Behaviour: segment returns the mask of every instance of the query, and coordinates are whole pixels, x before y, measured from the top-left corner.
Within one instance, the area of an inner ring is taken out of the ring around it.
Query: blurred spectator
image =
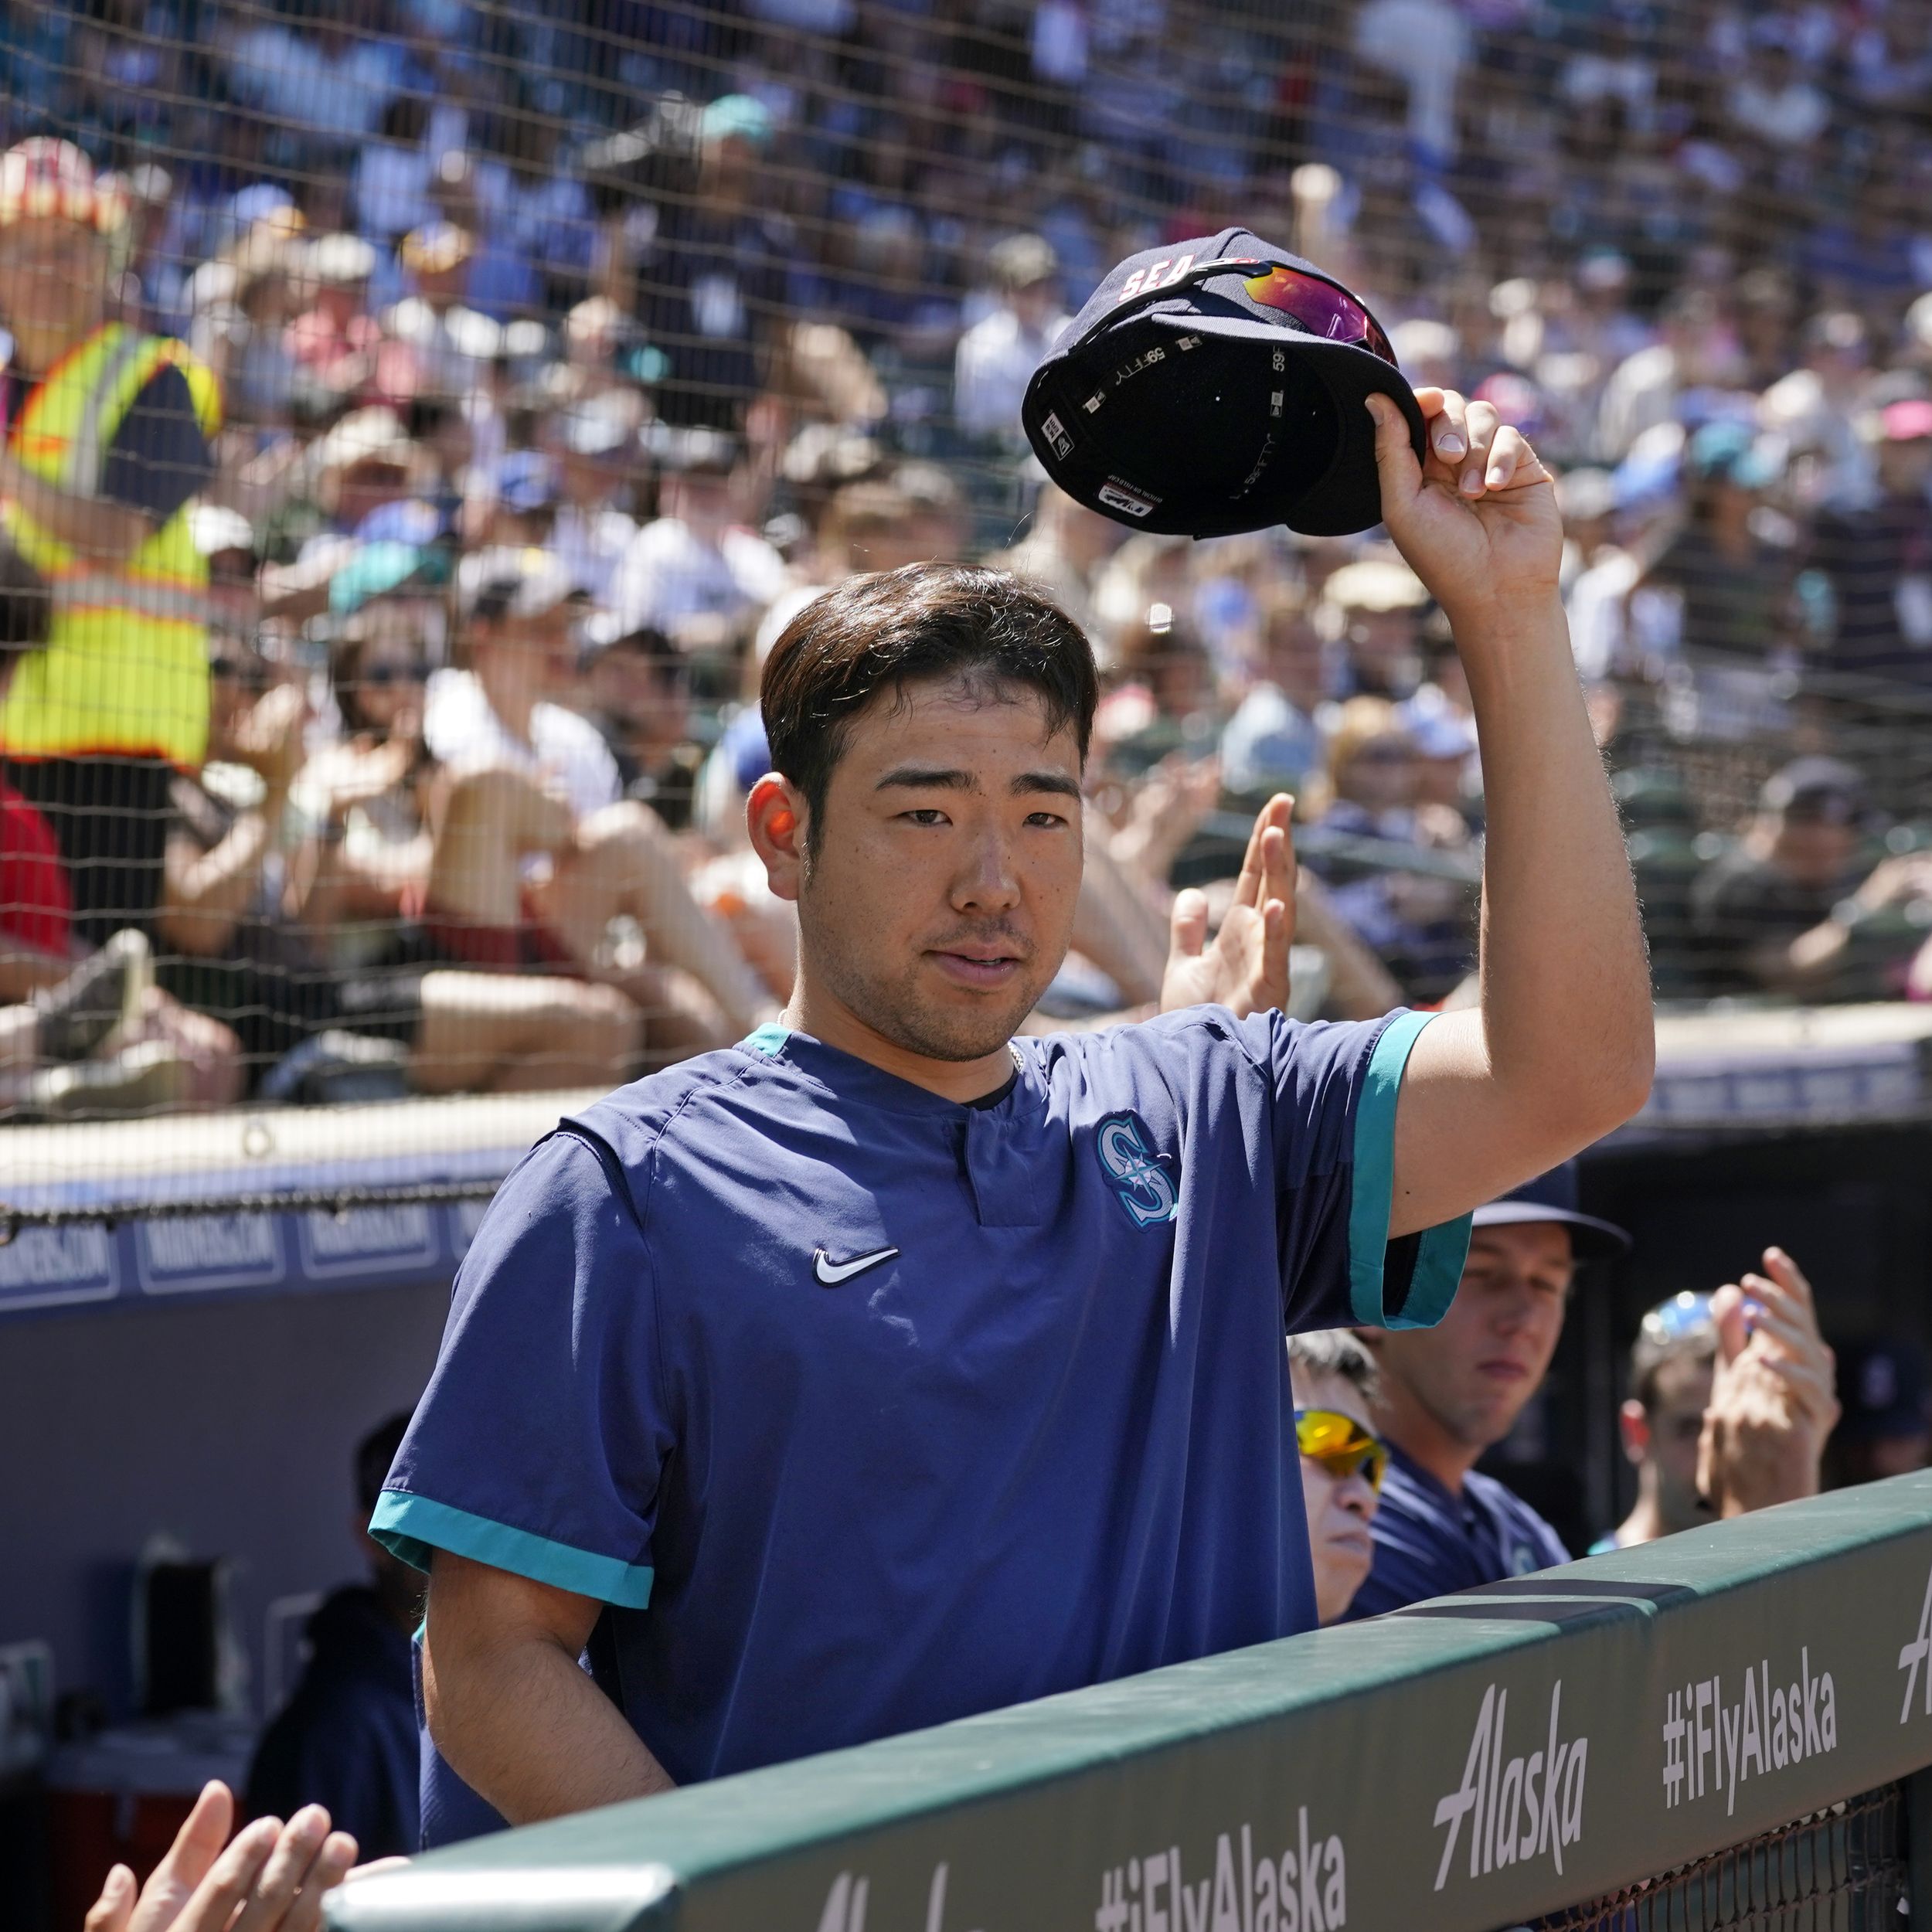
[[[730,440],[713,431],[698,430],[679,437],[666,456],[658,517],[638,532],[625,549],[612,577],[610,597],[617,620],[627,629],[648,625],[665,631],[686,649],[720,649],[749,635],[757,617],[784,585],[784,563],[770,546],[740,524],[733,495],[738,452]]]
[[[389,923],[377,930],[376,956],[331,961],[332,921],[355,896],[341,875],[352,804],[379,806],[371,774],[400,803],[414,751],[406,687],[384,721],[379,697],[348,708],[345,723],[367,733],[364,775],[314,782],[310,797],[323,800],[320,824],[308,839],[295,837],[292,798],[303,758],[304,695],[253,652],[230,644],[213,666],[209,763],[197,776],[176,775],[162,935],[176,956],[162,963],[162,984],[189,1008],[233,1020],[242,1049],[229,1063],[274,1098],[394,1097],[410,1090],[523,1090],[607,1080],[637,1053],[641,1026],[634,1005],[615,989],[527,978],[500,983],[486,975],[438,970],[450,957]],[[426,888],[403,862],[400,876],[355,883],[421,904]]]
[[[1932,855],[1909,852],[1861,864],[1861,848],[1872,816],[1868,792],[1858,772],[1838,760],[1811,757],[1794,761],[1765,782],[1754,818],[1736,847],[1713,862],[1693,888],[1693,923],[1713,992],[1801,992],[1814,999],[1877,998],[1898,989],[1905,961],[1923,940],[1923,932],[1887,915],[1932,896]]]
[[[1100,627],[1092,599],[1101,566],[1118,547],[1124,534],[1120,525],[1077,503],[1051,482],[1041,485],[1030,529],[1018,544],[988,559],[988,563],[1043,584],[1063,610],[1093,636]]]
[[[775,132],[770,109],[750,94],[731,94],[712,102],[702,114],[697,192],[658,205],[650,221],[634,223],[627,236],[638,293],[632,308],[648,340],[668,358],[668,372],[657,390],[659,411],[671,424],[737,431],[761,381],[760,357],[784,332],[781,314],[795,244],[790,228],[760,194],[761,164]]]
[[[1398,700],[1410,696],[1420,679],[1420,621],[1430,600],[1408,565],[1390,556],[1375,556],[1345,564],[1328,577],[1321,588],[1322,617],[1338,630],[1344,651],[1342,694]]]
[[[422,1614],[420,1578],[368,1536],[366,1526],[408,1422],[400,1414],[379,1425],[358,1444],[352,1465],[356,1509],[352,1523],[370,1580],[337,1588],[326,1597],[306,1623],[308,1658],[286,1704],[273,1717],[256,1747],[243,1801],[250,1815],[288,1818],[311,1804],[324,1806],[338,1827],[352,1832],[366,1859],[413,1854],[419,1848],[417,1750],[410,1638]]]
[[[55,835],[39,810],[9,784],[0,770],[0,994],[10,999],[63,975],[70,953],[72,892]],[[0,535],[0,703],[22,665],[46,648],[51,627],[51,594],[48,585],[9,539]]]
[[[590,722],[554,699],[566,690],[574,669],[572,634],[588,600],[558,561],[532,547],[480,550],[465,559],[459,582],[459,619],[468,648],[468,668],[439,669],[429,679],[423,735],[432,755],[457,776],[491,767],[518,772],[556,795],[575,816],[587,816],[616,800],[621,791],[616,763]]]
[[[1616,1530],[1601,1539],[1592,1552],[1645,1543],[1711,1520],[1709,1509],[1698,1487],[1699,1447],[1710,1400],[1718,1345],[1709,1294],[1684,1291],[1646,1312],[1630,1358],[1630,1388],[1619,1411],[1619,1430],[1624,1456],[1637,1471],[1638,1492],[1633,1509]]]
[[[1287,1345],[1318,1621],[1324,1625],[1340,1621],[1372,1566],[1374,1548],[1370,1531],[1389,1454],[1370,1421],[1379,1385],[1373,1359],[1359,1340],[1345,1330],[1291,1335]]]
[[[1654,587],[1672,591],[1681,604],[1677,636],[1682,648],[1694,654],[1721,653],[1733,659],[1761,664],[1791,637],[1791,583],[1794,566],[1789,547],[1770,545],[1760,536],[1756,517],[1765,492],[1779,475],[1775,460],[1746,423],[1726,421],[1708,423],[1692,436],[1685,454],[1688,494],[1685,523],[1640,580],[1638,588]]]
[[[304,260],[304,281],[310,293],[310,306],[292,321],[287,332],[288,349],[299,369],[315,386],[322,403],[358,397],[373,378],[380,328],[368,311],[369,283],[376,269],[376,251],[359,234],[338,234],[321,237],[309,245]]]
[[[49,644],[13,675],[0,716],[0,742],[12,785],[46,814],[67,869],[80,936],[96,944],[124,924],[146,929],[158,906],[170,765],[199,761],[207,725],[205,635],[198,608],[204,569],[191,536],[187,508],[215,470],[210,440],[219,412],[211,378],[178,342],[138,336],[107,315],[111,252],[124,221],[124,204],[97,182],[89,161],[70,145],[37,138],[0,156],[0,318],[10,333],[12,357],[0,411],[14,429],[0,463],[5,529],[29,562],[46,576],[89,583],[85,602],[66,592],[53,616]],[[83,475],[66,468],[66,450],[86,420],[91,423],[98,459]]]
[[[1308,861],[1328,883],[1332,908],[1419,998],[1440,998],[1463,976],[1475,950],[1462,914],[1468,893],[1452,879],[1403,869],[1401,848],[1443,843],[1444,821],[1420,813],[1421,767],[1414,738],[1403,728],[1397,709],[1380,697],[1357,697],[1339,706],[1328,736],[1325,806],[1315,821],[1322,831],[1358,842],[1350,852]],[[1372,849],[1377,843],[1395,847],[1385,859]],[[1450,836],[1459,841],[1463,834],[1459,822]]]
[[[1325,650],[1298,586],[1278,587],[1264,608],[1262,675],[1243,699],[1221,735],[1221,755],[1224,779],[1229,791],[1244,796],[1279,788],[1299,790],[1309,774],[1323,772],[1328,765],[1327,730],[1332,727],[1335,709],[1328,696],[1328,674]]]
[[[226,46],[228,83],[236,99],[263,111],[272,121],[325,138],[338,155],[345,156],[376,131],[385,109],[403,86],[402,47],[396,41],[374,32],[378,11],[366,0],[352,0],[352,3],[311,19],[260,22],[238,32]]]
[[[1020,234],[1002,240],[992,250],[988,262],[989,281],[998,305],[962,335],[957,352],[953,414],[961,432],[972,437],[1019,440],[1020,405],[1029,379],[1069,319],[1059,299],[1059,264],[1050,246],[1037,235]]]
[[[590,641],[587,685],[590,718],[611,751],[624,796],[648,804],[670,830],[685,831],[691,823],[693,792],[700,756],[689,737],[690,663],[662,632],[645,626]]]
[[[1572,470],[1558,479],[1557,494],[1566,534],[1563,590],[1579,673],[1587,684],[1598,682],[1628,668],[1624,649],[1627,603],[1642,573],[1636,556],[1617,542],[1614,522],[1617,487],[1610,471],[1587,468]]]
[[[1828,664],[1834,670],[1909,679],[1922,687],[1932,681],[1932,511],[1926,489],[1932,472],[1932,400],[1916,397],[1894,400],[1878,412],[1875,445],[1876,487],[1867,504],[1828,507],[1818,518],[1812,556],[1830,580],[1836,609],[1836,633]]]
[[[152,985],[151,949],[141,931],[125,928],[77,965],[70,957],[70,890],[52,832],[37,810],[0,779],[0,1115],[16,1118],[145,1113],[188,1097],[191,1070],[166,1039],[151,1037],[174,1027],[179,1017]],[[49,588],[9,542],[0,536],[0,700],[19,665],[46,646],[50,613]],[[209,1026],[202,1043],[216,1049],[233,1044],[224,1028]],[[230,1088],[207,1093],[210,1101],[233,1097]]]
[[[564,411],[555,433],[558,498],[548,544],[571,577],[600,608],[611,606],[617,570],[638,531],[635,520],[621,504],[638,464],[636,397],[621,389],[595,394]]]
[[[1865,394],[1870,382],[1871,340],[1864,320],[1854,310],[1821,311],[1805,325],[1801,337],[1802,360],[1798,367],[1770,381],[1760,399],[1758,413],[1762,427],[1783,435],[1817,467],[1810,488],[1820,505],[1836,509],[1855,509],[1872,492],[1874,466],[1871,451],[1858,430]]]
[[[492,319],[467,304],[470,268],[476,251],[471,233],[447,219],[420,227],[405,238],[398,253],[400,260],[416,291],[396,303],[383,318],[384,332],[407,352],[403,362],[407,388],[440,396],[464,397],[481,389],[483,369],[498,352],[501,332]]]
[[[1843,1414],[1828,1444],[1825,1464],[1825,1487],[1839,1488],[1922,1469],[1932,1460],[1932,1389],[1929,1389],[1925,1358],[1920,1348],[1905,1340],[1880,1339],[1841,1346],[1837,1353],[1837,1387]]]
[[[461,638],[470,668],[438,672],[429,687],[426,741],[454,780],[427,889],[427,920],[435,944],[449,957],[485,969],[560,968],[622,989],[645,1014],[654,1052],[690,1052],[741,1036],[759,1022],[767,1002],[728,934],[708,921],[691,897],[679,855],[661,820],[636,801],[621,801],[617,763],[594,724],[556,702],[575,677],[574,628],[583,616],[582,598],[553,560],[539,551],[485,551],[467,559],[459,581]],[[620,916],[632,921],[648,947],[648,958],[631,960],[607,953],[610,924]]]

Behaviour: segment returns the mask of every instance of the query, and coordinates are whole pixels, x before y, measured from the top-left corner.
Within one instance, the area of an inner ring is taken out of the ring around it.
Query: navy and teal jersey
[[[1345,1614],[1349,1621],[1378,1614],[1435,1597],[1463,1591],[1570,1561],[1570,1554],[1553,1528],[1532,1507],[1496,1479],[1472,1471],[1466,1476],[1458,1495],[1393,1444],[1372,1530],[1375,1553],[1372,1570]]]
[[[1320,1026],[1202,1008],[1132,1026],[1015,1043],[1016,1077],[991,1105],[960,1106],[799,1033],[774,1029],[617,1091],[537,1145],[495,1198],[461,1268],[440,1358],[372,1523],[382,1542],[420,1567],[440,1549],[580,1594],[608,1607],[588,1651],[593,1668],[669,1775],[685,1783],[851,1744],[1312,1628],[1316,1623],[1284,1329],[1438,1320],[1460,1277],[1467,1221],[1389,1242],[1394,1121],[1403,1063],[1427,1015]],[[460,1813],[427,1791],[428,1831]]]

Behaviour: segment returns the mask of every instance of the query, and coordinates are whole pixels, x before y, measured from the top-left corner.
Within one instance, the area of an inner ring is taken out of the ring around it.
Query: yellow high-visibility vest
[[[206,567],[192,540],[187,504],[124,560],[87,556],[64,545],[10,501],[0,506],[0,520],[22,554],[48,579],[53,604],[49,647],[19,665],[0,710],[0,751],[21,759],[102,753],[164,757],[183,769],[199,767],[206,751],[208,716]],[[219,400],[213,375],[176,339],[146,335],[110,321],[68,352],[30,393],[9,441],[22,468],[71,494],[94,497],[114,434],[141,389],[168,362],[183,370],[204,434],[212,437],[219,425]]]

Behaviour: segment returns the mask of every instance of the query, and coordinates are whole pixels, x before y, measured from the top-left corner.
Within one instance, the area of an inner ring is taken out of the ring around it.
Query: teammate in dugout
[[[1434,1322],[1454,1291],[1472,1208],[1609,1131],[1641,1105],[1653,1065],[1648,972],[1624,848],[1573,669],[1556,588],[1562,535],[1548,473],[1492,408],[1423,389],[1424,461],[1395,405],[1371,396],[1385,523],[1454,625],[1481,727],[1489,821],[1479,1008],[1357,1024],[1298,1025],[1283,1016],[1291,859],[1277,800],[1217,941],[1171,971],[1161,1018],[1085,1036],[1013,1038],[1065,954],[1081,868],[1081,778],[1097,682],[1087,640],[1050,602],[998,572],[922,565],[849,582],[806,608],[774,649],[762,689],[774,767],[748,801],[750,834],[776,892],[798,906],[801,965],[784,1024],[617,1092],[541,1141],[500,1191],[462,1267],[440,1359],[372,1521],[378,1539],[430,1574],[423,1654],[426,1842],[583,1809],[1311,1628],[1316,1621],[1284,1328]]]

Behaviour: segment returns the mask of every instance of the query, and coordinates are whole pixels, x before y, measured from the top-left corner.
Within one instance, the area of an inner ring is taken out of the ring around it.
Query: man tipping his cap
[[[492,1202],[464,1260],[440,1356],[372,1519],[372,1534],[430,1576],[422,1654],[427,1838],[549,1817],[917,1728],[1311,1628],[1318,1617],[1287,1330],[1434,1321],[1454,1290],[1470,1209],[1608,1131],[1642,1104],[1653,1056],[1649,985],[1628,866],[1563,629],[1555,492],[1534,451],[1487,406],[1430,389],[1400,403],[1357,389],[1347,406],[1372,434],[1371,492],[1395,543],[1451,620],[1479,721],[1488,811],[1481,1002],[1475,1009],[1303,1026],[1282,1013],[1292,887],[1285,797],[1264,811],[1219,935],[1205,947],[1206,904],[1184,896],[1159,1019],[1080,1034],[1015,1038],[1072,944],[1085,853],[1083,775],[1099,684],[1088,640],[1043,596],[1001,572],[921,563],[853,577],[804,607],[772,647],[760,692],[772,766],[749,790],[746,831],[774,893],[798,910],[798,979],[781,1022],[587,1107],[532,1151]]]

